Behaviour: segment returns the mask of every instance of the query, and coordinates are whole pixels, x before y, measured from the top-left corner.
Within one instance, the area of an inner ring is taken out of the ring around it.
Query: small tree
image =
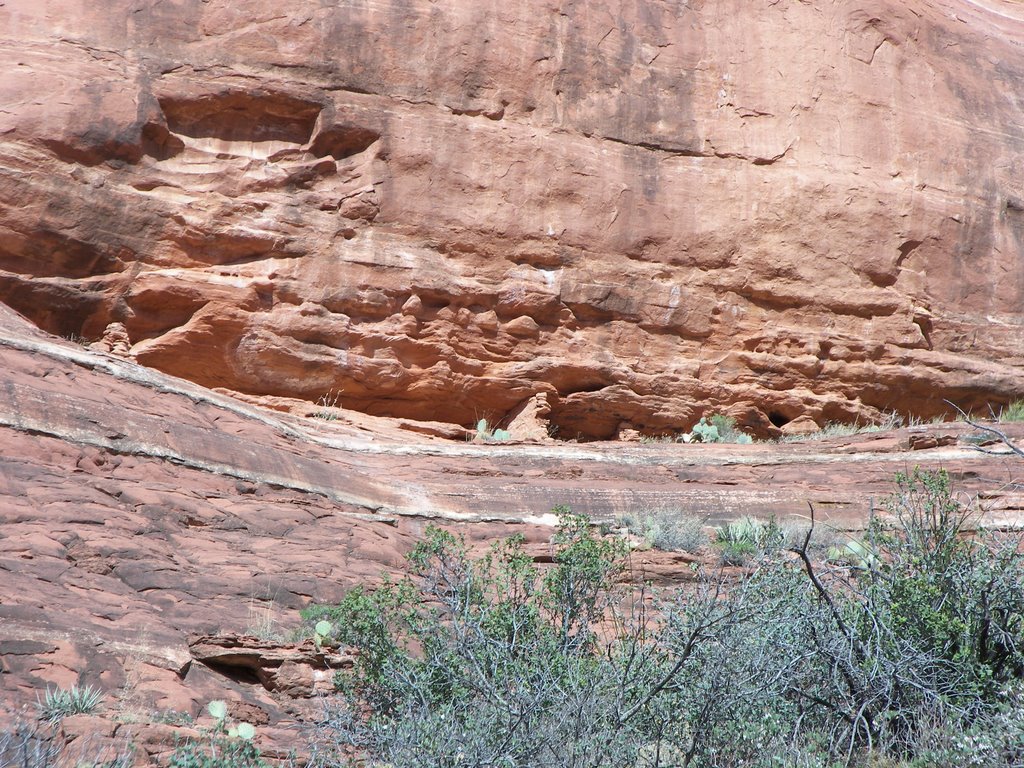
[[[834,683],[818,700],[847,726],[839,729],[852,746],[878,747],[905,755],[913,754],[929,719],[939,717],[952,726],[968,728],[997,712],[1007,683],[1024,677],[1024,570],[1018,539],[1007,540],[986,531],[967,531],[968,509],[955,499],[946,472],[897,474],[897,491],[887,502],[893,521],[871,520],[867,538],[869,556],[856,565],[846,565],[822,572],[812,563],[805,546],[797,549],[823,611],[823,621],[814,633],[816,662]]]
[[[648,612],[646,591],[615,585],[625,565],[626,547],[621,539],[599,537],[586,519],[560,508],[551,567],[542,570],[524,550],[520,536],[499,542],[483,557],[472,561],[462,540],[434,527],[408,557],[415,576],[397,584],[386,584],[371,595],[355,590],[337,607],[307,614],[309,620],[329,616],[338,630],[337,640],[356,646],[360,652],[354,670],[338,675],[341,702],[328,710],[320,744],[327,762],[337,765],[364,760],[391,766],[586,766],[633,765],[641,751],[653,750],[653,765],[667,765],[658,754],[671,752],[670,710],[664,706],[684,668],[695,658],[694,649],[731,610],[713,597],[673,623],[671,643],[659,644]]]

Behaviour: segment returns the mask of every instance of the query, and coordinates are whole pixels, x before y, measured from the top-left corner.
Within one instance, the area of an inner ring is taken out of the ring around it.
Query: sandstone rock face
[[[552,506],[564,504],[609,524],[623,513],[665,509],[717,524],[741,515],[774,516],[786,525],[805,525],[810,501],[821,524],[835,530],[858,529],[892,487],[892,474],[913,465],[947,468],[988,525],[1020,525],[1024,500],[1015,482],[1021,459],[1005,449],[991,456],[961,439],[976,437],[965,425],[948,424],[797,444],[710,445],[669,443],[568,445],[564,444],[462,443],[409,431],[403,421],[310,407],[311,415],[299,416],[246,403],[103,352],[49,337],[0,305],[0,731],[33,706],[46,688],[86,684],[102,690],[106,704],[99,718],[70,718],[62,723],[63,739],[102,738],[111,758],[130,741],[136,746],[137,765],[163,765],[180,737],[197,734],[182,725],[210,726],[201,716],[209,700],[226,699],[232,719],[256,724],[260,748],[284,758],[300,739],[295,723],[314,718],[334,670],[352,661],[344,652],[286,641],[300,625],[299,610],[311,603],[335,603],[351,588],[404,572],[404,556],[431,522],[448,526],[482,549],[504,535],[523,534],[534,557],[551,561]],[[632,562],[638,578],[670,585],[690,576],[691,555],[654,551],[636,552]],[[1004,427],[1019,444],[1024,438],[1024,423]],[[544,414],[539,401],[529,413]]]
[[[774,434],[789,421],[869,420],[886,408],[926,416],[946,410],[945,397],[967,408],[1024,395],[1024,186],[1024,6],[1009,0],[839,0],[830,3],[714,1],[690,3],[588,0],[323,2],[88,0],[6,0],[0,17],[0,298],[51,332],[97,342],[111,323],[123,323],[135,360],[208,386],[311,400],[340,390],[345,409],[468,426],[481,417],[496,425],[542,394],[552,432],[565,439],[683,430],[709,410],[727,410],[758,435]]]

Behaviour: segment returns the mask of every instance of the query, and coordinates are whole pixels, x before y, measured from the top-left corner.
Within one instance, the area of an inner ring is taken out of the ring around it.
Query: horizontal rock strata
[[[431,522],[448,525],[481,548],[503,536],[522,532],[535,558],[551,560],[552,507],[563,504],[612,525],[618,515],[664,509],[714,525],[744,514],[775,517],[787,526],[806,526],[811,503],[819,523],[841,541],[843,530],[860,528],[872,509],[881,510],[895,472],[917,465],[947,468],[990,525],[1020,525],[1019,458],[994,445],[985,454],[966,439],[982,436],[964,425],[948,424],[798,444],[711,445],[683,444],[467,444],[409,431],[401,421],[344,413],[336,419],[295,415],[248,404],[117,357],[47,336],[0,306],[0,593],[0,723],[32,709],[44,689],[88,683],[104,692],[101,717],[70,718],[63,724],[66,739],[102,732],[112,751],[132,740],[141,764],[168,754],[211,699],[227,700],[232,718],[256,724],[261,748],[284,757],[296,743],[295,722],[315,716],[317,692],[329,687],[332,670],[351,661],[345,654],[287,640],[300,626],[299,611],[308,604],[337,602],[349,588],[402,572],[404,556]],[[693,556],[638,550],[631,561],[642,578],[670,586],[688,575]],[[1020,442],[1024,425],[1005,427]]]
[[[332,391],[344,409],[467,426],[482,418],[501,426],[537,397],[544,397],[546,426],[559,438],[608,438],[630,431],[664,433],[688,429],[701,413],[726,409],[757,435],[772,435],[790,421],[869,421],[888,409],[927,417],[960,406],[998,405],[1022,394],[1024,235],[1024,47],[1024,8],[1007,0],[844,0],[834,3],[664,2],[411,2],[269,4],[261,0],[166,3],[8,0],[0,15],[0,298],[51,332],[101,343],[108,325],[137,361],[211,387],[315,401]]]

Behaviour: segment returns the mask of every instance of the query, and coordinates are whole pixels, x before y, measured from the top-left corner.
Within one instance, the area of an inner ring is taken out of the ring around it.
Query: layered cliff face
[[[483,416],[498,424],[529,400],[559,437],[608,438],[627,428],[653,432],[688,428],[702,412],[727,410],[762,436],[793,420],[869,420],[888,409],[928,416],[947,410],[943,397],[969,408],[1024,395],[1024,3],[996,0],[868,0],[749,2],[391,0],[368,2],[185,0],[6,1],[0,14],[0,299],[52,332],[96,341],[113,321],[124,324],[136,360],[207,386],[314,400],[331,390],[347,408],[400,417],[468,424]]]
[[[100,715],[66,718],[60,736],[86,752],[59,765],[93,765],[133,743],[136,766],[167,766],[170,752],[195,730],[173,728],[201,715],[212,699],[228,700],[232,717],[256,725],[263,755],[282,758],[307,748],[305,723],[320,721],[333,670],[352,658],[284,640],[302,633],[299,610],[311,603],[334,604],[352,587],[407,573],[404,556],[433,522],[464,536],[477,551],[508,535],[525,536],[531,556],[550,563],[554,505],[565,504],[611,526],[620,515],[660,510],[680,521],[714,526],[745,515],[771,516],[792,533],[806,528],[811,504],[824,541],[845,542],[843,531],[860,529],[893,489],[893,474],[909,466],[949,470],[974,519],[992,527],[1021,527],[1024,501],[1019,484],[998,482],[1019,475],[1020,457],[993,445],[978,451],[979,433],[963,424],[926,426],[807,443],[738,445],[622,444],[554,445],[465,445],[408,431],[401,422],[349,412],[332,421],[275,413],[141,366],[48,337],[0,305],[0,750],[0,766],[5,733],[53,689],[87,684],[104,692]],[[696,554],[645,549],[638,538],[629,562],[633,579],[671,589],[719,566],[719,550],[710,547]],[[1024,424],[998,425],[1019,445],[1024,444]]]

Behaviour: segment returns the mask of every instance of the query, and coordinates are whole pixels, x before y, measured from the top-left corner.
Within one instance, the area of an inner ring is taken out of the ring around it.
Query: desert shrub
[[[47,688],[43,699],[37,702],[40,718],[51,723],[56,723],[68,716],[78,714],[90,714],[96,712],[102,704],[103,698],[102,692],[89,685],[82,686],[74,685],[70,689],[58,688]]]
[[[756,547],[750,542],[745,540],[729,541],[723,541],[721,542],[716,540],[716,544],[719,548],[722,563],[726,565],[740,566],[748,563],[757,553]]]
[[[973,723],[949,722],[941,712],[923,717],[912,758],[907,763],[908,768],[999,768],[1024,765],[1024,700],[1019,683],[1002,690],[999,703],[990,716],[979,719]]]
[[[845,422],[829,421],[816,432],[800,435],[784,435],[777,440],[782,443],[805,442],[894,430],[904,427],[912,427],[928,424],[936,425],[944,423],[946,419],[945,415],[939,414],[927,420],[914,415],[904,416],[893,411],[881,413],[880,417],[875,423]]]
[[[831,548],[839,546],[850,538],[840,530],[829,525],[818,524],[813,526],[809,520],[798,517],[793,517],[782,521],[779,525],[783,548],[787,550],[802,546],[806,539],[810,549],[818,553],[828,552]]]
[[[312,417],[327,421],[336,421],[339,417],[337,411],[342,408],[341,395],[340,391],[329,390],[317,399],[316,404],[321,410],[316,411],[312,413]]]
[[[723,414],[713,414],[710,420],[710,424],[717,429],[719,437],[719,442],[727,443],[748,444],[752,443],[752,438],[738,429],[734,418]]]
[[[323,615],[338,618],[339,638],[360,650],[354,669],[339,673],[337,683],[342,701],[328,711],[320,752],[336,764],[365,757],[394,766],[523,765],[598,765],[611,758],[620,762],[635,751],[633,718],[623,716],[622,708],[635,706],[643,690],[640,678],[621,676],[619,643],[603,643],[595,626],[605,615],[624,548],[620,539],[597,537],[586,520],[561,509],[552,567],[542,572],[522,548],[521,537],[496,543],[486,556],[473,561],[462,541],[435,527],[408,558],[415,579],[386,585],[372,593],[357,591]]]
[[[721,437],[718,428],[705,417],[701,417],[691,430],[688,436],[691,441],[706,443],[716,443],[721,441]]]
[[[40,731],[36,724],[24,722],[16,722],[12,727],[0,731],[0,766],[18,766],[18,768],[53,768],[59,765],[61,760],[61,748],[53,739],[53,734]]]
[[[268,768],[268,764],[262,758],[258,749],[251,741],[238,738],[232,738],[222,734],[212,734],[202,741],[187,740],[179,743],[167,761],[168,768]]]
[[[854,538],[850,538],[844,542],[827,547],[826,559],[833,564],[867,570],[878,565],[878,559],[873,549],[862,541]]]
[[[620,539],[599,536],[586,520],[562,511],[549,566],[534,561],[517,537],[497,543],[482,557],[472,558],[461,539],[434,528],[409,557],[411,576],[373,591],[353,590],[340,605],[309,610],[306,620],[330,621],[336,640],[358,649],[354,668],[338,673],[338,694],[325,711],[316,739],[319,765],[369,765],[408,768],[479,766],[684,766],[700,768],[867,765],[1013,765],[1022,761],[1022,682],[1024,678],[1024,572],[1016,540],[967,531],[967,509],[952,492],[946,474],[915,472],[897,477],[897,490],[888,503],[890,521],[872,520],[859,558],[824,563],[809,556],[813,528],[787,553],[779,526],[747,519],[721,528],[720,541],[753,548],[758,557],[740,574],[699,566],[683,588],[665,593],[628,581],[628,557]]]
[[[752,443],[752,438],[736,428],[735,421],[732,417],[722,414],[714,414],[710,417],[701,417],[688,434],[684,436],[684,442],[721,443],[729,443],[748,444]]]
[[[1024,400],[1015,400],[1003,408],[999,411],[998,421],[1003,422],[1017,422],[1024,421]]]
[[[952,733],[980,727],[997,715],[1004,686],[1021,678],[1024,644],[1024,570],[1017,542],[982,532],[973,536],[966,530],[967,510],[951,492],[948,474],[917,471],[897,477],[897,492],[887,501],[894,521],[891,525],[874,519],[864,540],[866,555],[859,564],[818,572],[803,552],[804,567],[822,603],[828,606],[826,632],[816,638],[815,649],[824,674],[836,682],[818,698],[846,723],[850,742],[882,747],[898,755],[913,755],[929,718],[938,714]]]
[[[486,556],[473,560],[460,540],[435,528],[410,556],[412,579],[370,592],[355,590],[338,606],[306,612],[307,620],[331,618],[340,640],[359,648],[355,667],[338,675],[339,700],[326,709],[317,747],[318,761],[326,765],[455,766],[498,766],[769,765],[769,755],[788,755],[798,708],[780,706],[779,670],[792,663],[779,656],[779,635],[791,635],[785,623],[764,622],[762,612],[784,613],[801,578],[792,567],[726,588],[717,571],[699,572],[696,584],[680,592],[656,596],[621,583],[625,551],[619,539],[598,537],[585,520],[562,511],[550,568],[540,570],[515,538],[495,544]]]
[[[694,553],[701,551],[708,545],[709,539],[703,520],[681,511],[661,509],[643,513],[629,513],[621,517],[620,521],[631,533],[644,539],[648,546],[661,550]]]
[[[784,533],[774,519],[764,522],[749,516],[744,516],[715,529],[715,545],[720,549],[723,561],[727,564],[734,565],[743,564],[753,557],[777,551],[784,543]]]
[[[875,430],[869,426],[856,423],[846,423],[831,421],[825,424],[820,430],[808,434],[782,435],[777,442],[788,443],[809,442],[839,437],[847,437]]]
[[[511,438],[511,433],[505,429],[494,428],[488,423],[487,419],[482,418],[477,421],[475,434],[472,439],[477,442],[508,442]]]
[[[193,724],[194,720],[191,714],[187,712],[170,709],[162,709],[151,712],[150,718],[151,722],[179,726],[188,726]]]
[[[189,740],[178,743],[168,760],[168,768],[269,768],[256,746],[249,740],[229,737],[221,733],[208,735],[204,741]]]
[[[179,742],[167,762],[168,768],[269,768],[252,740],[256,731],[250,723],[229,723],[225,701],[216,700],[209,703],[207,709],[214,718],[214,726],[204,730],[200,740],[187,739]]]

